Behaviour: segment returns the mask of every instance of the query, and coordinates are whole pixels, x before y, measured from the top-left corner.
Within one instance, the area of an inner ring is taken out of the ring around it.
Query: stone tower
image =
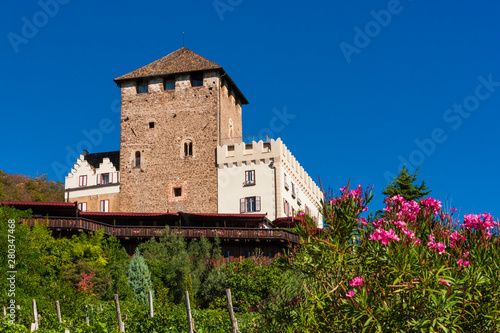
[[[121,90],[120,190],[119,207],[120,212],[190,212],[217,213],[218,197],[216,158],[216,147],[226,138],[232,138],[235,143],[241,142],[242,132],[242,114],[241,105],[249,103],[244,96],[221,66],[184,47],[143,67],[114,79]]]

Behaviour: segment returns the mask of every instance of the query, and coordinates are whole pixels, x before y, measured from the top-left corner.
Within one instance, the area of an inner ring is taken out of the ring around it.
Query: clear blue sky
[[[324,185],[338,189],[351,178],[354,184],[373,185],[375,197],[370,209],[381,209],[381,191],[405,160],[410,169],[420,165],[420,179],[425,179],[435,197],[467,213],[489,212],[500,217],[499,197],[500,25],[500,1],[471,2],[462,0],[445,4],[430,0],[372,1],[251,1],[247,0],[187,1],[102,1],[98,3],[74,0],[3,1],[1,5],[1,95],[0,168],[6,172],[32,175],[47,174],[50,179],[63,180],[75,159],[73,154],[86,139],[84,132],[99,129],[100,123],[109,119],[115,126],[100,139],[95,136],[90,152],[119,150],[119,114],[116,107],[120,92],[113,79],[151,62],[181,47],[185,31],[185,46],[224,67],[251,103],[243,108],[244,136],[272,131],[274,139],[280,136],[314,180],[320,176]],[[282,119],[273,120],[279,110]]]

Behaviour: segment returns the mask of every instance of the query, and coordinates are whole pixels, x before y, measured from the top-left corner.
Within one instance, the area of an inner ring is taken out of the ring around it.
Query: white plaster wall
[[[274,177],[274,169],[267,164],[263,163],[250,162],[245,163],[240,166],[232,165],[218,169],[218,212],[223,213],[240,214],[240,199],[248,197],[261,196],[261,210],[254,214],[266,214],[271,221],[275,219]],[[244,185],[245,179],[245,171],[255,170],[255,185]]]
[[[273,187],[272,194],[267,196],[273,203],[272,213],[267,210],[269,219],[286,216],[283,205],[283,199],[287,200],[290,205],[290,216],[294,207],[296,212],[305,210],[305,204],[310,210],[310,214],[318,220],[318,227],[322,227],[322,218],[320,212],[320,201],[322,197],[322,193],[319,188],[283,143],[280,139],[270,141],[267,145],[261,141],[249,144],[243,143],[230,145],[231,149],[226,145],[217,147],[217,162],[219,169],[219,213],[225,213],[221,209],[227,210],[232,213],[239,212],[239,198],[252,195],[243,195],[242,189],[238,188],[244,180],[244,170],[250,170],[246,167],[251,163],[266,165],[270,174],[274,177],[274,170],[268,166],[272,162],[276,169],[277,176],[276,183],[273,179],[269,186]],[[234,207],[229,205],[226,200],[236,195],[238,200]],[[291,183],[295,183],[296,197],[292,197]],[[288,191],[284,186],[284,174],[287,174]],[[297,198],[302,201],[299,206]],[[237,176],[241,181],[236,182]],[[275,211],[277,206],[277,217]]]

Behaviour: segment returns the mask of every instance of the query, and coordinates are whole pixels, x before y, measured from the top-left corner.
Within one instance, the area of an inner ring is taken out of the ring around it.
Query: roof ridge
[[[155,76],[163,76],[173,74],[214,69],[222,70],[222,66],[208,59],[185,47],[179,49],[170,53],[165,56],[133,71],[114,79],[117,83],[124,80],[141,78]]]

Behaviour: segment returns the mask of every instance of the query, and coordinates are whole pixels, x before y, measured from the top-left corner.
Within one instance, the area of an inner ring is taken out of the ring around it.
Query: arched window
[[[134,163],[134,167],[139,168],[141,165],[141,155],[140,151],[136,151],[135,156]]]
[[[193,154],[193,146],[192,141],[186,141],[184,144],[184,155],[185,157],[192,156]]]

